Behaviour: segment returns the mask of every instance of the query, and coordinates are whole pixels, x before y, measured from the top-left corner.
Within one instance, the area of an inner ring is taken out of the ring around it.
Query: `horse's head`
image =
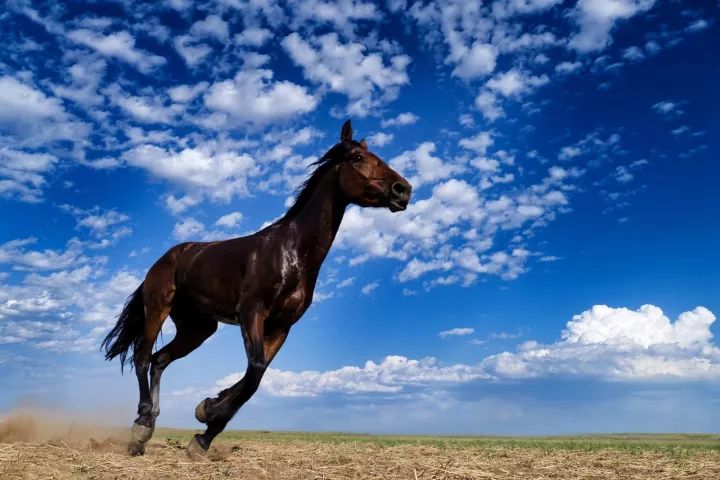
[[[344,156],[339,163],[339,184],[341,190],[350,202],[365,207],[385,207],[394,212],[405,210],[410,199],[412,187],[409,182],[392,169],[380,158],[369,150],[365,140],[357,142],[352,139],[353,132],[350,120],[344,123],[341,132],[340,145],[344,148],[340,150]]]

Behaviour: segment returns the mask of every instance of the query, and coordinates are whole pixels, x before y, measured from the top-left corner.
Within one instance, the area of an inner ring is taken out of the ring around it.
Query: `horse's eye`
[[[355,155],[357,156],[353,157],[353,162],[360,162],[364,160],[364,157],[361,155]]]

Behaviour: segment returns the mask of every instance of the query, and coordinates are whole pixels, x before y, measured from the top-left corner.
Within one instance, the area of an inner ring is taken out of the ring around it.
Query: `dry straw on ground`
[[[323,441],[316,435],[295,435],[285,440],[271,434],[266,437],[255,434],[242,439],[230,438],[217,442],[205,461],[191,461],[184,450],[187,432],[171,434],[160,432],[148,446],[147,454],[142,457],[129,457],[124,453],[125,443],[119,430],[110,433],[73,426],[63,433],[55,431],[54,436],[41,435],[38,425],[29,428],[21,420],[11,424],[0,425],[0,479],[182,479],[188,478],[279,479],[590,479],[720,479],[720,452],[716,449],[661,449],[564,448],[483,443],[430,444],[408,441],[388,443],[368,437],[364,440]]]
[[[187,478],[284,479],[573,479],[720,479],[720,456],[713,452],[699,452],[685,457],[675,457],[660,453],[633,453],[609,450],[590,452],[497,447],[445,449],[431,446],[400,445],[388,447],[362,443],[277,442],[244,441],[224,443],[206,461],[195,462],[188,459],[183,446],[157,442],[150,445],[146,456],[133,458],[121,453],[109,452],[107,446],[79,448],[67,445],[14,443],[0,445],[0,479],[183,479]]]

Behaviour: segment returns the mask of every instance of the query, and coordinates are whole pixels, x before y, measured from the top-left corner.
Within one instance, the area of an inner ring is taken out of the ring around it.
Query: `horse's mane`
[[[338,143],[329,150],[318,160],[310,164],[310,167],[316,167],[306,180],[299,185],[296,190],[296,197],[294,203],[282,218],[290,218],[294,216],[309,202],[320,182],[326,173],[345,158],[348,151],[353,148],[360,145],[357,141],[352,140]]]

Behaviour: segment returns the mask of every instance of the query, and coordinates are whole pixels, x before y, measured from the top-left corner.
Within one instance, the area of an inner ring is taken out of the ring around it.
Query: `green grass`
[[[501,436],[421,436],[375,435],[340,433],[289,432],[247,431],[229,430],[219,436],[217,441],[240,442],[244,440],[278,442],[314,442],[335,444],[361,442],[386,447],[400,445],[427,445],[442,448],[465,448],[469,447],[492,448],[496,447],[513,448],[526,448],[552,450],[578,450],[582,451],[615,450],[642,452],[646,451],[681,454],[702,450],[720,452],[720,434],[635,434],[631,433],[595,435],[507,437]],[[159,440],[165,440],[172,443],[178,442],[186,443],[195,431],[163,428],[158,428],[154,437]]]

